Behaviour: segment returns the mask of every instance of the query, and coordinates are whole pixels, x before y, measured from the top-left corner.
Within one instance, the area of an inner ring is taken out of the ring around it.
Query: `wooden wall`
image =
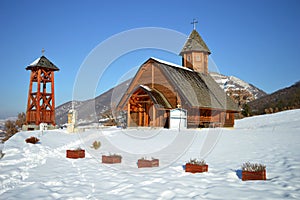
[[[234,125],[234,113],[218,110],[207,109],[191,108],[186,108],[188,111],[188,126],[189,128],[210,127],[233,127]]]
[[[208,73],[208,53],[204,52],[198,52],[194,51],[194,52],[185,53],[183,56],[182,64],[183,66],[191,69],[198,72],[203,73]]]

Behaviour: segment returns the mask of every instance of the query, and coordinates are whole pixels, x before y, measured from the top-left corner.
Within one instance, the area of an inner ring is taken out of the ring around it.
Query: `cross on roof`
[[[193,24],[193,28],[195,31],[196,27],[196,24],[199,22],[195,19],[192,20],[194,21],[190,23]]]
[[[43,56],[44,56],[45,49],[43,47],[41,51]]]

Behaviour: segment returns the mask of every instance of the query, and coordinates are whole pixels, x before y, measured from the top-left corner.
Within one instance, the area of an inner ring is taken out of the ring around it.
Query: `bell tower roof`
[[[43,55],[44,56],[42,56],[38,58],[28,66],[27,65],[26,70],[30,70],[34,68],[44,68],[48,69],[52,71],[59,71],[59,68],[56,66],[49,60]]]
[[[210,50],[209,49],[197,31],[194,29],[189,36],[180,53],[181,57],[184,53],[189,52],[196,51],[201,52],[205,52],[209,54],[211,54]]]

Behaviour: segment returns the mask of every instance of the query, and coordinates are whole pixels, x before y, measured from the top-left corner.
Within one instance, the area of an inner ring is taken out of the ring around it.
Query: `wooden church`
[[[180,53],[182,57],[182,66],[154,58],[151,58],[141,65],[135,76],[132,80],[127,90],[121,98],[117,106],[117,110],[126,113],[127,127],[134,127],[138,126],[147,127],[160,127],[169,128],[174,127],[174,122],[182,123],[182,127],[192,128],[205,127],[234,127],[234,114],[239,111],[237,105],[224,92],[209,74],[208,69],[208,57],[211,53],[209,49],[197,31],[194,29],[189,36]]]

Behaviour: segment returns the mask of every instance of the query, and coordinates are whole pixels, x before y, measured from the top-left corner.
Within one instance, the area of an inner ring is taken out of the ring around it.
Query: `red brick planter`
[[[266,180],[266,170],[264,170],[262,171],[253,172],[249,171],[242,171],[242,179],[243,181],[252,180]]]
[[[35,143],[39,142],[39,139],[35,137],[32,136],[32,137],[26,139],[25,142],[28,143],[37,144]]]
[[[208,172],[208,165],[199,165],[187,163],[185,166],[185,172],[197,173]]]
[[[66,153],[66,157],[69,158],[75,159],[80,158],[84,158],[85,156],[85,150],[67,150]]]
[[[117,163],[121,163],[122,156],[118,155],[110,155],[108,156],[102,155],[102,163],[111,164]]]
[[[159,159],[145,160],[147,159],[139,159],[137,164],[138,166],[138,168],[153,167],[158,167],[159,165]]]

